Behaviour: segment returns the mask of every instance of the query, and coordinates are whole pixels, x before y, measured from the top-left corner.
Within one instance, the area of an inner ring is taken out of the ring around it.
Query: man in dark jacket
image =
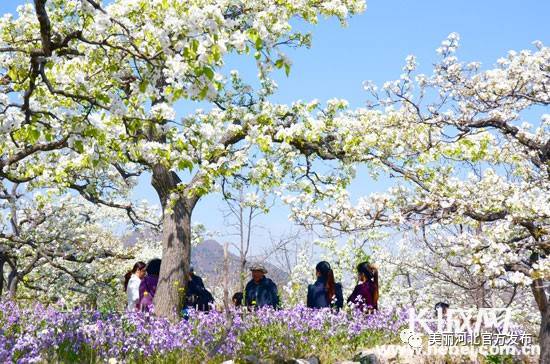
[[[279,304],[279,298],[276,284],[270,279],[265,277],[267,271],[263,265],[257,264],[252,266],[251,265],[252,280],[247,283],[245,290],[245,297],[246,305],[250,307],[255,307],[270,306],[274,308],[277,308]]]

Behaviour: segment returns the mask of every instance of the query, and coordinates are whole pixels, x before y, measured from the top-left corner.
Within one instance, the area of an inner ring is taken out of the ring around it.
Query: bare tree
[[[294,267],[296,266],[298,253],[303,245],[300,239],[302,232],[298,231],[291,231],[286,234],[278,236],[274,236],[269,232],[269,237],[270,245],[264,249],[264,253],[262,255],[262,260],[270,260],[278,268],[290,276]]]
[[[229,190],[224,183],[222,187],[224,199],[227,208],[224,212],[224,219],[228,226],[233,231],[228,234],[238,237],[238,242],[230,244],[238,251],[239,259],[239,288],[242,293],[245,287],[246,269],[254,230],[262,227],[255,225],[254,221],[272,207],[274,203],[272,199],[267,202],[268,197],[263,194],[257,195],[261,192],[257,188],[252,192],[254,196],[258,196],[258,198],[253,200],[247,198],[247,194],[243,186]]]

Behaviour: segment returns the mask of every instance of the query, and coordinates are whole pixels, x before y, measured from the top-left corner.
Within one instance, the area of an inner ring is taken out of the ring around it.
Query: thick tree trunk
[[[550,308],[546,307],[545,311],[541,313],[541,325],[539,335],[540,349],[541,347],[540,364],[550,364]]]
[[[172,320],[176,320],[182,307],[190,264],[191,242],[191,212],[186,209],[184,202],[178,201],[173,209],[173,213],[165,214],[163,221],[163,254],[158,286],[154,300],[156,314],[166,317]]]
[[[152,184],[158,194],[163,210],[163,235],[162,248],[163,253],[159,281],[154,299],[155,314],[176,321],[182,308],[185,291],[190,264],[191,242],[191,215],[197,199],[179,198],[173,206],[168,205],[168,199],[170,194],[181,181],[177,175],[163,166],[158,165],[153,168]]]
[[[539,334],[539,343],[541,351],[540,354],[540,364],[550,364],[550,306],[548,300],[548,296],[544,285],[546,282],[541,279],[537,279],[532,283],[531,288],[541,315],[541,324]]]

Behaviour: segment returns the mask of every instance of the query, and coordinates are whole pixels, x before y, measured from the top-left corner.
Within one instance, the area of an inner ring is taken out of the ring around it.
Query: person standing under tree
[[[315,283],[308,286],[307,301],[307,307],[312,308],[318,308],[333,307],[339,309],[343,307],[343,297],[341,284],[335,282],[333,271],[329,263],[325,261],[320,261],[316,267],[316,273],[317,279]]]
[[[145,277],[146,271],[146,264],[140,261],[135,263],[132,269],[125,274],[124,288],[127,294],[127,311],[134,311],[138,310],[139,296],[139,290],[142,279]]]
[[[236,292],[232,297],[232,301],[233,305],[237,308],[241,307],[243,302],[243,293],[241,292]]]
[[[189,279],[187,283],[186,298],[186,307],[194,308],[200,311],[210,311],[210,305],[214,303],[214,299],[212,295],[206,288],[201,277],[195,274],[193,266],[192,268],[191,266],[189,274]]]
[[[353,304],[358,308],[369,313],[374,310],[378,310],[379,286],[378,281],[378,271],[375,266],[366,262],[362,262],[357,267],[358,278],[359,282],[346,302]]]
[[[139,289],[139,298],[140,296],[139,304],[140,308],[145,311],[149,311],[153,303],[153,299],[155,295],[160,271],[161,263],[161,259],[152,259],[147,265],[146,270],[147,274],[141,282]]]
[[[260,264],[255,264],[250,267],[250,271],[252,272],[252,279],[247,284],[245,290],[245,302],[248,307],[257,307],[270,306],[276,309],[279,305],[279,300],[277,286],[271,279],[264,277],[268,272],[264,266]]]

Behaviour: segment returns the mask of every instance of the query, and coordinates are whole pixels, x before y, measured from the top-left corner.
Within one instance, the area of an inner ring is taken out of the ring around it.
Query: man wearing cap
[[[270,279],[265,277],[267,270],[262,264],[255,264],[250,267],[250,271],[252,272],[252,279],[247,284],[245,290],[245,297],[246,305],[250,307],[257,307],[270,306],[274,308],[277,308],[279,304],[279,298],[276,284]]]

